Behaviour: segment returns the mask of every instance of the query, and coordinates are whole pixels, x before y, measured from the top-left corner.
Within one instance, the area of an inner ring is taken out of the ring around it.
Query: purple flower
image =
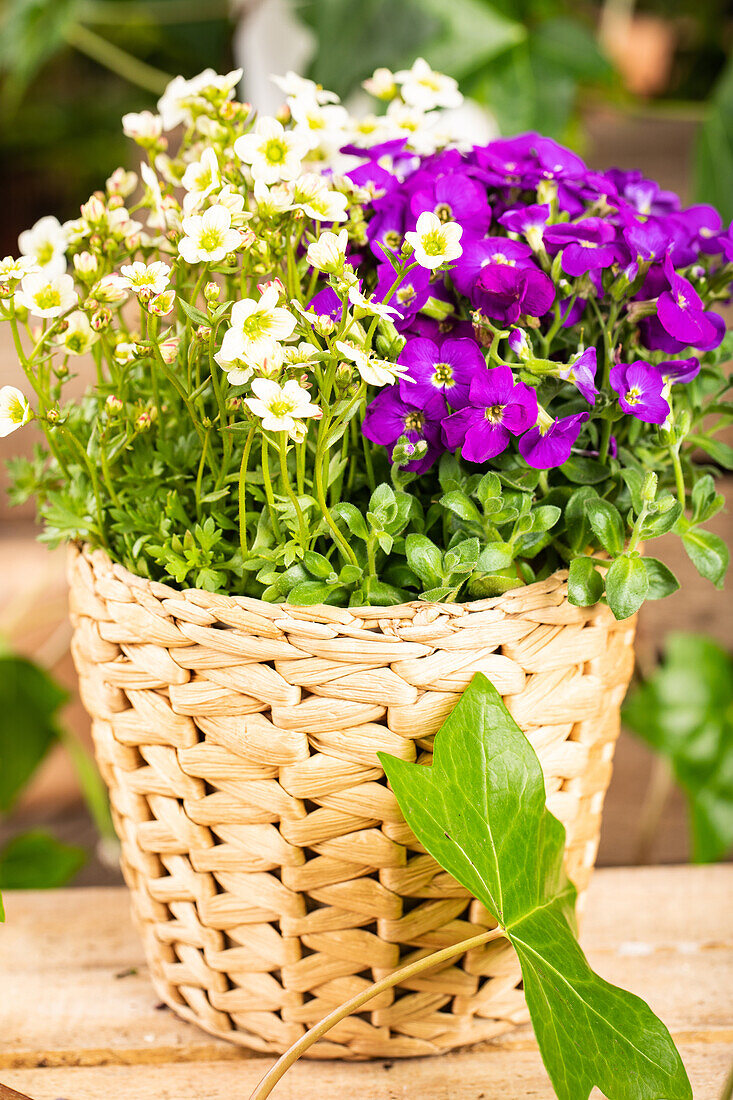
[[[655,367],[666,381],[683,384],[690,382],[699,374],[701,368],[699,361],[696,357],[689,357],[691,358],[666,361],[660,363]]]
[[[539,247],[542,242],[546,224],[551,212],[550,204],[532,204],[527,206],[517,207],[507,211],[498,218],[499,222],[509,231],[525,236],[532,247]]]
[[[424,338],[417,338],[408,341],[400,354],[398,362],[408,367],[408,374],[399,381],[399,390],[402,398],[421,408],[426,407],[434,400],[436,394],[440,395],[454,408],[461,408],[468,402],[470,383],[477,371],[486,371],[486,363],[478,344],[471,339],[446,339],[439,345],[432,340]]]
[[[592,405],[594,404],[598,393],[595,383],[595,379],[597,368],[597,355],[595,347],[591,347],[572,357],[567,366],[559,369],[559,377],[575,385],[584,398]]]
[[[710,341],[717,339],[718,331],[713,319],[716,315],[705,310],[702,300],[687,279],[677,274],[674,269],[671,259],[668,255],[663,266],[670,288],[659,295],[657,310],[659,321],[666,332],[684,346],[688,345],[703,348],[710,345]]]
[[[374,207],[375,212],[367,227],[367,235],[371,250],[380,262],[385,262],[384,248],[394,253],[398,253],[403,243],[405,228],[405,196],[391,197]]]
[[[663,256],[673,241],[668,227],[662,219],[651,217],[642,222],[636,219],[630,222],[623,231],[623,237],[633,259],[648,260]]]
[[[515,324],[521,315],[540,317],[550,309],[555,297],[555,287],[550,277],[533,265],[514,266],[492,263],[482,268],[477,280],[473,298],[475,303],[487,316],[504,324]]]
[[[522,383],[514,383],[511,369],[506,366],[500,366],[474,374],[470,385],[468,405],[447,417],[443,422],[444,438],[449,448],[454,451],[461,445],[463,457],[472,462],[482,463],[504,451],[513,435],[519,435],[536,422],[538,406],[535,391]]]
[[[431,293],[430,282],[430,273],[427,269],[417,266],[404,276],[398,287],[389,300],[389,304],[398,309],[402,318],[396,322],[398,329],[405,328],[426,302]],[[384,263],[377,268],[377,282],[374,292],[375,301],[382,302],[393,286],[397,277],[394,270],[390,264]]]
[[[662,424],[670,413],[669,405],[663,395],[664,381],[658,370],[640,359],[631,364],[620,363],[611,369],[610,376],[611,385],[618,395],[619,403],[624,411],[647,423]]]
[[[470,297],[477,279],[482,269],[489,264],[498,263],[513,266],[519,263],[528,261],[532,256],[532,251],[527,244],[501,237],[489,237],[480,240],[469,238],[466,242],[462,241],[463,253],[456,261],[451,273],[452,282],[460,292]]]
[[[431,186],[420,190],[413,195],[410,201],[410,209],[415,219],[424,211],[434,212],[442,221],[455,221],[462,226],[465,232],[481,236],[486,232],[491,216],[491,210],[486,194],[486,190],[464,173],[455,173],[436,178]]]
[[[615,242],[616,228],[607,221],[596,217],[590,217],[574,223],[564,223],[547,227],[545,231],[545,241],[549,244],[563,249],[561,265],[564,272],[573,277],[578,277],[592,270],[609,268],[620,256],[619,249]]]
[[[530,466],[536,469],[550,469],[561,465],[567,461],[583,425],[588,420],[589,412],[583,412],[558,419],[545,429],[538,426],[532,428],[521,437],[518,444],[520,453]]]
[[[381,390],[368,407],[362,425],[362,433],[370,441],[392,448],[403,435],[412,443],[416,444],[424,440],[427,444],[427,451],[423,457],[407,464],[404,468],[419,473],[428,469],[444,449],[442,441],[441,421],[447,409],[441,395],[437,393],[421,407],[402,396],[398,386],[394,385]]]

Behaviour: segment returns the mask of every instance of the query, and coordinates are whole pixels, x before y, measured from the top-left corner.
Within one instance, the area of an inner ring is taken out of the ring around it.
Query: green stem
[[[195,488],[195,498],[197,518],[200,518],[201,514],[200,498],[203,474],[207,453],[209,440],[211,429],[207,429],[205,435],[200,460],[198,466]]]
[[[299,540],[303,549],[307,549],[309,537],[303,514],[297,496],[294,492],[290,478],[287,463],[287,444],[284,432],[280,433],[279,446],[280,469],[284,488],[294,507],[299,529]]]
[[[247,538],[246,499],[246,477],[248,470],[249,458],[256,430],[256,425],[252,425],[248,434],[243,451],[240,467],[238,490],[239,518],[239,536],[243,562],[246,561],[248,553]]]
[[[261,454],[261,460],[264,488],[273,529],[275,537],[278,542],[282,542],[282,534],[277,514],[269,467],[269,450],[267,442],[263,435],[262,441]]]
[[[316,453],[315,462],[315,487],[316,495],[323,517],[332,533],[333,540],[350,563],[354,565],[359,565],[353,550],[334,521],[327,504],[323,484],[323,466],[326,457],[319,446]]]
[[[675,475],[676,489],[678,499],[684,510],[686,503],[686,490],[684,477],[679,450],[679,444],[670,448],[670,452],[672,460]]]
[[[265,1100],[290,1067],[317,1041],[338,1023],[359,1009],[381,993],[426,971],[449,961],[459,955],[505,935],[504,928],[497,927],[427,955],[400,969],[373,984],[340,1006],[302,1036],[273,1066],[251,1094],[249,1100]]]
[[[156,95],[161,95],[172,78],[160,70],[140,60],[79,23],[74,23],[64,31],[64,38],[69,45],[119,76],[126,81]]]

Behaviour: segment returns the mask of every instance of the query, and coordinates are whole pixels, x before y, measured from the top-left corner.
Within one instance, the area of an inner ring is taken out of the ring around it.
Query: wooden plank
[[[215,1100],[247,1095],[267,1066],[268,1060],[212,1038],[160,1006],[146,975],[141,947],[130,920],[126,891],[117,888],[17,893],[6,895],[8,923],[0,930],[0,970],[4,995],[0,999],[0,1082],[37,1100],[92,1100],[108,1094],[140,1098]],[[600,870],[593,881],[584,920],[583,939],[592,962],[603,976],[642,995],[668,1024],[682,1046],[697,1098],[717,1098],[733,1051],[733,866]],[[376,1063],[372,1065],[307,1063],[279,1090],[277,1099],[339,1096],[345,1085],[360,1100],[410,1097],[422,1093],[426,1100],[469,1100],[551,1096],[530,1030],[523,1028],[477,1050],[416,1062]]]
[[[272,1100],[334,1100],[347,1094],[358,1100],[464,1100],[551,1100],[554,1096],[537,1052],[496,1051],[445,1055],[439,1058],[352,1064],[334,1062],[298,1063],[276,1088]],[[35,1100],[99,1100],[103,1097],[158,1100],[245,1100],[271,1062],[258,1059],[238,1063],[220,1062],[187,1066],[68,1068],[3,1071],[3,1081]],[[718,1100],[730,1065],[730,1054],[722,1047],[702,1049],[698,1046],[682,1046],[681,1053],[691,1079],[695,1100]]]

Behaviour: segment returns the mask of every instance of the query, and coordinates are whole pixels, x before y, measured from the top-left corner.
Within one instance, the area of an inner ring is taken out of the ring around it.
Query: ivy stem
[[[316,1042],[334,1026],[384,991],[392,988],[396,985],[452,959],[463,953],[505,936],[505,930],[500,926],[425,956],[381,979],[337,1008],[307,1032],[283,1054],[260,1082],[250,1096],[249,1100],[265,1100],[290,1067]]]

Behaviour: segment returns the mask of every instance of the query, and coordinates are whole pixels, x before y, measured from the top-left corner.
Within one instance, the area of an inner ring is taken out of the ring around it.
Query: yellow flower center
[[[38,291],[34,297],[35,302],[38,307],[42,309],[50,309],[61,305],[61,299],[60,292],[55,288],[51,286],[47,286]]]
[[[287,154],[287,150],[283,141],[276,138],[268,141],[265,146],[264,151],[265,158],[272,164],[279,164],[283,162]]]

